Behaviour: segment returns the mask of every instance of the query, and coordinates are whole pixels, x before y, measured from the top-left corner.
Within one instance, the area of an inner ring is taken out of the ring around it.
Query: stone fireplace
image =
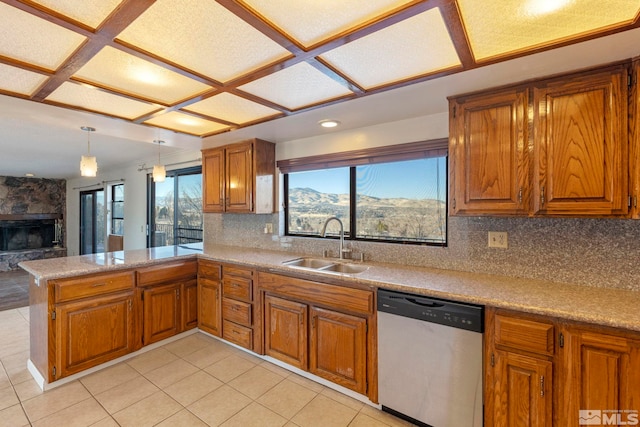
[[[18,269],[18,263],[22,261],[62,256],[66,256],[66,251],[63,240],[61,245],[54,241],[56,237],[56,223],[61,225],[61,233],[64,238],[64,224],[63,219],[66,207],[66,181],[62,180],[0,176],[0,271],[5,271]]]

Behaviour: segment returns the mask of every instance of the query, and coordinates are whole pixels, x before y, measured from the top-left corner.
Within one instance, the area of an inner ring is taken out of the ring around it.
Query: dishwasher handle
[[[444,307],[444,304],[429,300],[428,301],[430,302],[424,302],[419,300],[415,298],[406,298],[405,300],[415,305],[418,305],[423,307],[434,308],[439,308]]]

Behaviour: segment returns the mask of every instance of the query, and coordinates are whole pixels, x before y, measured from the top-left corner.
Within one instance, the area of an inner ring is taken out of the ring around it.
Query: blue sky
[[[446,182],[446,157],[371,165],[358,167],[358,193],[381,198],[397,197],[416,199],[435,199],[439,196],[436,187],[437,162],[439,161],[440,185],[440,199],[444,200],[446,196],[445,188]],[[295,173],[290,174],[289,182],[290,188],[312,188],[323,193],[336,193],[349,194],[349,168],[337,168],[325,170]]]
[[[156,197],[161,198],[168,194],[173,192],[174,188],[174,178],[168,176],[164,182],[159,183],[155,183],[156,187]],[[181,186],[190,187],[196,185],[201,184],[202,180],[202,174],[193,174],[191,175],[183,175],[179,176]]]

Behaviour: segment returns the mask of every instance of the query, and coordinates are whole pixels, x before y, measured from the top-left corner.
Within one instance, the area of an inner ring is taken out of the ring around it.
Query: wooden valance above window
[[[446,156],[448,152],[448,138],[431,140],[357,150],[276,161],[281,173],[285,174],[295,172],[342,167],[348,167],[361,165],[392,162]]]

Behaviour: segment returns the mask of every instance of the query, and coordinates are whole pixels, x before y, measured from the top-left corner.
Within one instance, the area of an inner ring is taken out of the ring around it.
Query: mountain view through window
[[[326,220],[333,215],[337,217],[344,223],[345,235],[353,239],[414,243],[446,244],[446,157],[435,157],[404,161],[300,172],[288,173],[288,234],[318,236]],[[339,231],[338,223],[332,220],[327,230],[327,235],[337,235]]]

